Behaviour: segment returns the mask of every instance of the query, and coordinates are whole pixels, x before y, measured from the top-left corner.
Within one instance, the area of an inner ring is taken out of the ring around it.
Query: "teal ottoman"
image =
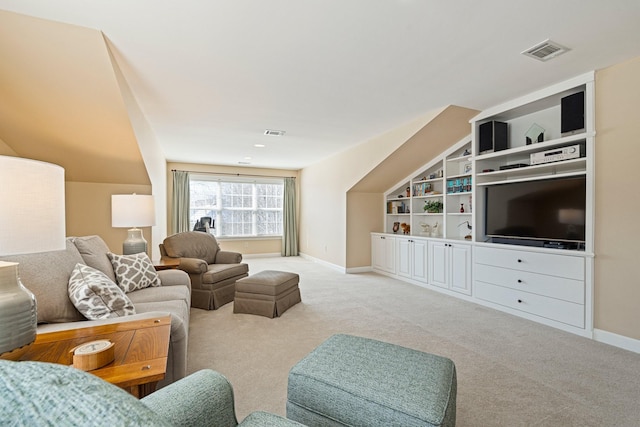
[[[455,426],[457,381],[455,365],[451,359],[371,339],[341,334],[332,336],[294,366],[289,372],[286,411],[288,418],[310,426]]]

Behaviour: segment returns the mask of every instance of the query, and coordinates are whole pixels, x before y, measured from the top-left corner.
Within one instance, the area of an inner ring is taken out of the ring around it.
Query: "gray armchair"
[[[168,236],[160,246],[161,256],[168,258],[180,258],[180,263],[178,268],[188,273],[191,279],[192,290],[191,295],[191,306],[203,309],[214,310],[234,300],[236,280],[248,276],[248,265],[242,262],[242,255],[237,252],[225,251],[221,250],[215,237],[208,233],[196,231],[189,231]]]
[[[233,391],[225,376],[211,370],[199,371],[165,387],[140,400],[121,389],[91,374],[68,366],[39,362],[15,362],[0,360],[0,425],[49,426],[53,425],[76,426],[209,426],[232,427],[238,425],[235,413]],[[280,427],[300,427],[301,424],[276,415],[263,412],[254,412],[244,419],[240,426],[245,427],[267,426]]]

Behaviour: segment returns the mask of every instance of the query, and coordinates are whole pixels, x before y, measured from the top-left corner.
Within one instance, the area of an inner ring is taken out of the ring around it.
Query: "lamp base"
[[[132,228],[127,231],[128,235],[126,240],[123,243],[123,254],[128,255],[135,254],[143,252],[147,252],[147,242],[144,238],[141,229],[137,228]]]
[[[17,360],[29,347],[35,341],[37,324],[37,310],[35,297],[28,289],[23,286],[18,277],[18,263],[0,261],[0,326],[0,359]]]

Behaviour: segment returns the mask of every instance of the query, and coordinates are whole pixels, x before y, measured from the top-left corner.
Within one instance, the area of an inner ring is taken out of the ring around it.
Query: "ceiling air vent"
[[[541,61],[546,61],[550,59],[554,58],[570,50],[570,49],[555,42],[548,39],[522,52],[523,55],[528,56]]]
[[[266,131],[265,129],[264,135],[279,136],[281,136],[285,134],[285,131],[279,130],[273,130],[267,129]]]

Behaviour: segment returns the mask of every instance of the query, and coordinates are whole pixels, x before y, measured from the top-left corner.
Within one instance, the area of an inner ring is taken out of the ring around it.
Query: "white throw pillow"
[[[87,319],[92,320],[120,317],[135,314],[135,309],[132,302],[118,286],[102,272],[86,265],[78,263],[75,267],[69,280],[68,293],[70,299],[74,305]]]
[[[143,252],[138,254],[128,255],[119,255],[111,253],[106,253],[111,261],[118,285],[121,289],[127,293],[140,289],[146,288],[150,286],[160,286],[161,282],[153,265],[147,254]]]

